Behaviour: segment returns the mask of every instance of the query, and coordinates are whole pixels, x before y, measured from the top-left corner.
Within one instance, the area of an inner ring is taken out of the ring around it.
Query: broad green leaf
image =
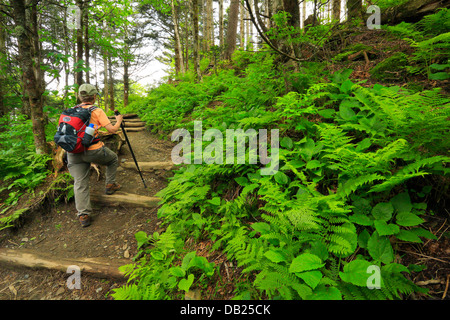
[[[283,139],[281,139],[280,144],[283,147],[288,149],[292,149],[293,147],[293,142],[291,138],[287,137],[283,137]]]
[[[373,264],[367,261],[358,259],[359,260],[354,260],[344,266],[343,272],[339,272],[339,275],[342,280],[346,282],[351,283],[358,286],[365,287],[367,286],[367,281],[370,275],[368,272],[368,268]]]
[[[370,235],[366,228],[358,235],[358,244],[361,248],[366,249],[367,249],[368,241],[370,237]]]
[[[296,283],[292,283],[290,286],[297,292],[301,299],[305,300],[309,296],[312,294],[312,289],[308,286],[304,284]]]
[[[369,217],[367,215],[363,214],[356,213],[349,217],[349,220],[354,223],[365,226],[369,226],[373,225],[373,220]]]
[[[185,290],[183,291],[188,292],[190,288],[193,283],[194,279],[194,275],[190,273],[187,279],[181,279],[179,283],[178,284],[178,288],[181,290]]]
[[[415,228],[409,230],[417,235],[417,236],[422,237],[429,239],[435,240],[439,239],[434,234],[427,230],[422,228]]]
[[[270,260],[271,261],[275,263],[283,262],[287,260],[287,255],[282,250],[276,249],[274,250],[270,250],[264,253],[264,256]]]
[[[322,109],[324,110],[320,110],[319,109],[318,114],[326,119],[334,118],[333,117],[335,113],[335,110],[333,109]]]
[[[400,229],[397,224],[387,224],[385,221],[375,220],[374,223],[375,228],[380,236],[392,235],[397,233],[401,230]]]
[[[323,276],[321,272],[317,270],[313,270],[315,271],[308,271],[300,273],[295,273],[297,277],[298,277],[304,280],[306,284],[310,286],[314,290],[319,283]]]
[[[351,88],[354,84],[351,80],[348,79],[346,80],[342,83],[341,88],[340,87],[341,92],[346,93],[348,93],[349,92]]]
[[[392,263],[390,264],[389,264],[382,266],[381,270],[382,272],[397,273],[405,272],[410,273],[410,272],[406,266],[396,263]]]
[[[380,236],[376,230],[369,239],[368,242],[367,248],[370,255],[374,260],[382,262],[386,264],[391,263],[394,258],[393,250],[391,244],[389,240],[386,236]]]
[[[323,261],[327,260],[329,256],[328,250],[325,244],[321,241],[316,241],[311,244],[310,254],[311,253],[317,256]]]
[[[421,218],[414,214],[410,213],[398,213],[396,217],[396,222],[398,225],[407,227],[410,226],[415,226],[420,224],[424,222],[423,221]]]
[[[247,178],[245,177],[238,177],[234,179],[240,186],[245,186],[249,184],[249,182]]]
[[[159,260],[161,261],[165,259],[165,255],[160,251],[151,251],[151,255],[154,259]]]
[[[422,241],[419,237],[419,236],[409,230],[400,230],[400,232],[394,236],[400,240],[411,242],[420,243],[422,243]]]
[[[304,253],[294,258],[290,266],[289,271],[291,273],[307,271],[321,268],[325,265],[319,257],[315,255],[308,253]]]
[[[215,197],[210,200],[207,200],[208,203],[218,206],[220,205],[221,201],[220,197]]]
[[[339,108],[339,115],[345,120],[351,120],[355,118],[356,116],[355,112],[353,110],[348,103],[341,103],[340,107]]]
[[[257,222],[250,225],[256,232],[260,232],[261,234],[265,234],[269,232],[270,232],[270,225],[264,222]]]
[[[181,267],[173,267],[169,269],[170,273],[174,276],[180,278],[185,276],[186,274],[185,270]]]
[[[392,204],[395,210],[399,213],[408,213],[412,210],[413,206],[410,199],[408,192],[403,192],[393,197],[390,201]]]
[[[278,171],[274,176],[275,181],[280,184],[287,184],[289,181],[289,179],[287,175],[280,171]]]
[[[372,211],[371,212],[375,219],[384,221],[388,221],[392,216],[393,211],[394,213],[394,208],[390,202],[386,202],[388,203],[379,203],[373,207]]]
[[[147,234],[143,231],[137,231],[139,232],[135,233],[135,240],[136,238],[138,248],[139,248],[144,244],[148,242],[148,238]]]
[[[306,296],[306,300],[321,300],[319,301],[326,300],[342,300],[342,295],[340,291],[335,287],[328,287],[322,284],[316,287],[312,294],[307,297]]]
[[[319,160],[312,160],[308,162],[306,166],[306,169],[313,169],[318,168],[323,166]]]

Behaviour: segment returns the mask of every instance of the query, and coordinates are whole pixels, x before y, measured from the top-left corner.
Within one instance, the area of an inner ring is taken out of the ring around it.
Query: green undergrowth
[[[325,81],[325,74],[317,71],[321,66],[305,64],[298,75],[291,73],[288,80],[283,70],[275,68],[271,54],[238,52],[234,57],[235,69],[223,69],[196,84],[188,75],[175,86],[167,84],[152,90],[147,98],[136,102],[132,106],[155,132],[169,138],[174,129],[186,128],[193,138],[194,121],[202,121],[203,132],[211,128],[219,130],[225,138],[228,129],[279,129],[279,169],[274,175],[262,175],[260,164],[248,164],[248,146],[245,164],[192,164],[180,166],[166,188],[157,195],[163,199],[158,214],[167,229],[161,234],[136,233],[139,251],[134,263],[122,267],[129,279],[128,284],[113,291],[114,299],[182,299],[188,290],[199,289],[204,294],[208,285],[214,285],[220,275],[220,267],[186,246],[187,239],[213,241],[212,252],[221,252],[239,268],[247,281],[235,280],[234,299],[303,299],[308,300],[347,299],[407,299],[412,292],[427,293],[411,281],[410,274],[423,266],[402,264],[399,248],[403,243],[420,244],[426,239],[438,239],[426,228],[427,217],[441,212],[430,201],[448,193],[449,158],[450,100],[437,89],[413,93],[401,87],[376,85],[368,88],[349,79],[353,70],[342,70],[328,76],[329,81]],[[285,84],[293,79],[307,79],[289,87]],[[203,141],[203,151],[214,142]],[[274,149],[268,146],[270,156]]]

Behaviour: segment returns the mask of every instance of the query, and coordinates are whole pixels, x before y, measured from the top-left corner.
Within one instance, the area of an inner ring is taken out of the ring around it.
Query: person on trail
[[[103,142],[99,141],[89,147],[85,152],[77,153],[67,153],[68,168],[71,175],[74,179],[74,190],[75,204],[78,218],[82,227],[86,227],[90,225],[91,221],[90,216],[92,209],[90,200],[89,187],[90,167],[92,163],[106,166],[106,188],[105,193],[109,195],[120,189],[121,186],[115,182],[118,163],[118,158],[117,154],[105,146]],[[94,124],[95,131],[94,136],[98,137],[98,129],[102,127],[106,128],[108,132],[115,133],[120,127],[123,117],[122,115],[116,115],[116,124],[112,125],[105,112],[99,108],[95,108],[91,114],[90,124]],[[84,84],[80,86],[78,93],[81,103],[80,107],[89,108],[93,106],[96,100],[98,93],[94,85],[88,84]]]

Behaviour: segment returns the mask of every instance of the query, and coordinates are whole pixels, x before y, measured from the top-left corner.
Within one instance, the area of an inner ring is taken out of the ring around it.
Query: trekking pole
[[[143,177],[141,171],[139,167],[135,156],[128,138],[126,132],[123,121],[121,123],[121,128],[124,134],[126,141],[128,145],[133,158],[137,169],[140,175],[140,176],[145,188],[147,188]],[[114,113],[116,116],[120,114],[118,110],[114,110]]]

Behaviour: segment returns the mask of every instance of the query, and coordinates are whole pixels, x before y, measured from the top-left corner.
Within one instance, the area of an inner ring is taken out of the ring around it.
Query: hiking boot
[[[121,188],[121,185],[116,183],[112,183],[114,184],[110,184],[106,185],[106,192],[104,192],[108,195],[112,195],[113,193]]]
[[[85,214],[83,214],[79,216],[79,221],[82,227],[86,227],[90,225],[90,219],[89,215]]]

